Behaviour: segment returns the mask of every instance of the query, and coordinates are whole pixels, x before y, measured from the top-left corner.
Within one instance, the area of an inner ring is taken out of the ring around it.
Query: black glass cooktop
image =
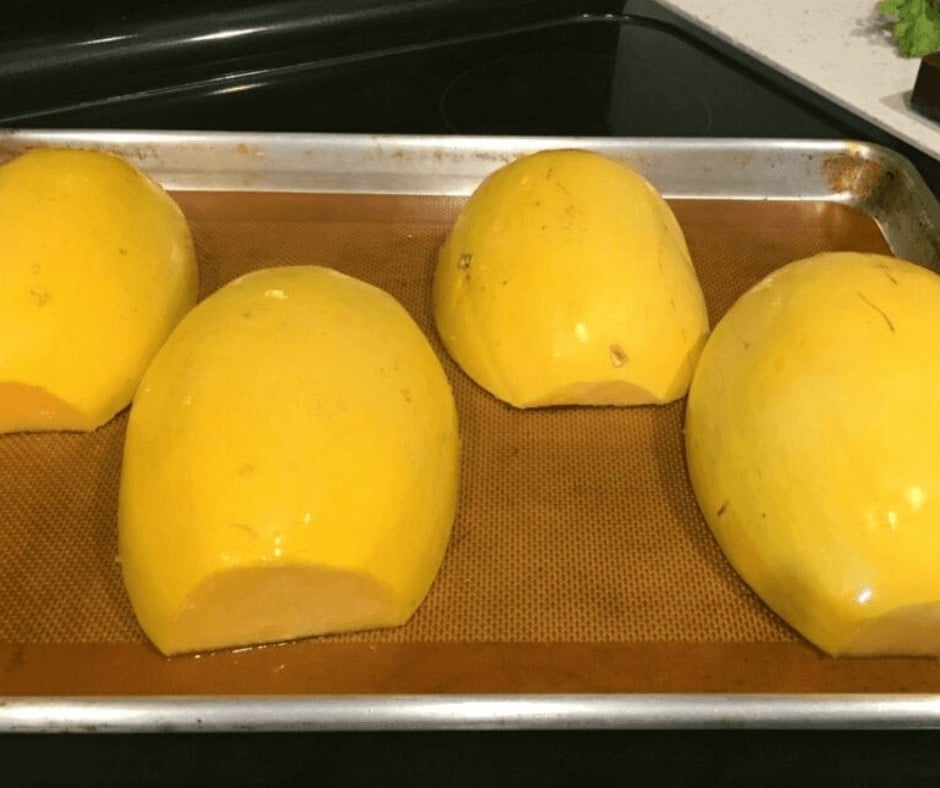
[[[845,137],[850,127],[739,66],[675,26],[634,16],[582,15],[486,32],[381,47],[368,51],[332,53],[298,44],[223,52],[217,61],[177,63],[152,40],[141,43],[145,65],[134,66],[133,43],[87,38],[82,45],[101,50],[101,59],[88,58],[73,41],[72,52],[37,58],[36,68],[9,81],[8,95],[19,85],[30,85],[0,103],[0,125],[43,127],[94,127],[365,132],[602,135],[635,136],[755,136]],[[202,34],[186,37],[180,45],[196,47]],[[259,35],[235,28],[228,31],[228,37]]]

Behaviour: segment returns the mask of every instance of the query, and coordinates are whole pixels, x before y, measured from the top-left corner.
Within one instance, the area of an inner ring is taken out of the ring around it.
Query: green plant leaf
[[[937,0],[882,0],[876,9],[883,15],[895,18],[893,33],[901,54],[907,57],[922,57],[932,52],[940,50],[940,11]]]

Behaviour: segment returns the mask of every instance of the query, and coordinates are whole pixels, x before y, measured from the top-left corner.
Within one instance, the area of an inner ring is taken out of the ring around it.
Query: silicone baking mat
[[[432,590],[410,623],[396,629],[310,639],[282,645],[165,659],[141,635],[124,593],[117,556],[116,505],[126,412],[93,434],[0,435],[0,694],[149,694],[704,691],[895,691],[940,689],[940,667],[934,660],[835,660],[822,656],[775,617],[734,574],[702,520],[686,476],[682,445],[683,403],[635,408],[556,408],[519,412],[493,399],[469,380],[447,356],[434,333],[429,306],[434,256],[461,203],[459,198],[398,196],[215,192],[180,192],[175,195],[191,221],[200,263],[203,295],[254,267],[313,263],[333,267],[381,286],[400,300],[429,335],[451,381],[459,410],[463,447],[460,504],[448,553]],[[671,203],[687,237],[714,323],[746,288],[787,261],[825,250],[889,251],[876,223],[862,211],[834,203],[801,201],[679,200]]]

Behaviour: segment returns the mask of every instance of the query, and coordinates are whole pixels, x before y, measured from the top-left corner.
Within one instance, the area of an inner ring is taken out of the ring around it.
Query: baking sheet
[[[511,410],[480,391],[447,357],[433,333],[429,309],[434,254],[465,196],[486,172],[523,151],[562,145],[598,148],[638,166],[669,197],[690,244],[714,322],[749,285],[786,261],[827,249],[889,251],[937,268],[937,205],[907,163],[882,150],[855,144],[582,140],[141,134],[23,134],[0,139],[0,158],[35,144],[91,145],[122,152],[171,188],[190,220],[199,252],[203,295],[250,268],[318,262],[374,282],[399,298],[430,336],[455,389],[464,444],[460,507],[452,541],[438,580],[413,620],[400,629],[329,637],[239,651],[164,659],[142,638],[123,592],[116,557],[116,497],[126,413],[92,435],[0,435],[0,696],[0,729],[13,730],[195,728],[557,726],[755,724],[921,725],[940,716],[940,662],[929,659],[834,660],[802,641],[760,603],[729,567],[700,517],[685,475],[681,443],[682,403],[659,408]]]

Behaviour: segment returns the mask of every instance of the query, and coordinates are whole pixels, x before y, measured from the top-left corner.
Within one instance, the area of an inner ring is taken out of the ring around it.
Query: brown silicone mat
[[[775,692],[940,690],[940,664],[933,660],[832,660],[800,640],[756,599],[730,569],[700,516],[685,474],[681,434],[683,402],[664,407],[513,411],[475,387],[444,354],[428,317],[434,255],[461,202],[454,198],[184,192],[176,195],[193,225],[205,294],[253,267],[310,263],[328,265],[375,283],[401,300],[435,343],[455,390],[464,445],[460,508],[446,560],[432,591],[411,622],[399,629],[323,638],[265,648],[164,659],[145,641],[126,602],[116,558],[116,500],[126,413],[92,435],[0,435],[0,694],[107,694],[760,691]],[[830,203],[691,201],[673,202],[696,263],[714,323],[746,288],[783,262],[823,250],[888,251],[875,222],[855,209]]]

